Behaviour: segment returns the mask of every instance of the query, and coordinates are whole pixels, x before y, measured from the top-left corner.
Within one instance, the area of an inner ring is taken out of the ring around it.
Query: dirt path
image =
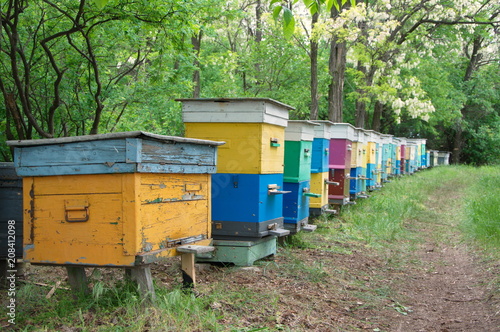
[[[478,259],[469,247],[460,240],[457,229],[457,221],[460,220],[461,195],[455,186],[447,185],[429,197],[428,207],[431,213],[435,213],[436,219],[418,223],[420,233],[425,240],[416,253],[416,258],[422,263],[410,269],[406,276],[406,284],[400,290],[410,304],[410,313],[390,327],[393,331],[500,331],[500,314],[497,302],[495,307],[487,281],[493,276]]]

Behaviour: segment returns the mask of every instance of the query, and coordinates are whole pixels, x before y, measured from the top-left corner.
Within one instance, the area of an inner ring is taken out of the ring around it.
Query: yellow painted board
[[[211,138],[226,142],[226,144],[219,147],[218,152],[217,173],[266,174],[283,173],[284,153],[284,139],[285,131],[283,127],[275,125],[258,123],[185,123],[186,136],[194,138],[205,139]],[[272,146],[271,139],[278,143]]]
[[[360,166],[364,168],[367,168],[368,156],[369,153],[368,148],[368,144],[363,142],[362,147],[361,164],[357,166]]]
[[[367,163],[372,164],[376,164],[376,142],[368,142]]]
[[[209,243],[211,235],[210,204],[210,182],[211,178],[209,174],[176,174],[131,173],[121,174],[73,175],[24,178],[24,194],[25,226],[24,230],[25,258],[32,263],[53,264],[112,265],[130,266],[134,264],[136,256],[151,253],[158,257],[177,255],[176,246],[181,245],[178,239],[195,238],[194,243]]]
[[[352,150],[351,155],[351,168],[356,168],[357,166],[359,156],[358,143],[359,142],[352,142],[351,146]]]
[[[202,235],[208,237],[211,229],[210,225],[209,204],[209,185],[210,174],[171,174],[165,175],[143,174],[140,189],[141,214],[149,217],[142,219],[142,227],[140,231],[142,235],[141,246],[143,251],[156,250],[167,246],[169,240],[181,239],[186,237]]]
[[[310,186],[310,193],[316,193],[321,194],[321,197],[310,197],[310,208],[321,208],[328,204],[328,184],[325,183],[328,179],[329,172],[322,172],[320,173],[311,173]]]

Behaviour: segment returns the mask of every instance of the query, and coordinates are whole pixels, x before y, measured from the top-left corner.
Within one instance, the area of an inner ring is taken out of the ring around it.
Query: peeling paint
[[[183,195],[182,194],[181,198],[157,198],[153,200],[147,200],[143,201],[143,204],[157,204],[162,203],[177,202],[188,201],[201,200],[205,199],[205,196],[201,195],[197,195],[192,193],[187,193]]]

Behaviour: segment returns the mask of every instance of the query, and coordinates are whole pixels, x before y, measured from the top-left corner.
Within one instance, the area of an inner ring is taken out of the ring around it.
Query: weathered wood
[[[66,265],[66,268],[68,276],[68,281],[73,292],[74,297],[78,297],[78,294],[85,293],[89,293],[88,282],[84,267],[80,266]]]
[[[151,136],[142,134],[128,137],[125,132],[122,138],[115,138],[120,135],[96,135],[67,138],[26,141],[9,141],[9,145],[15,147],[14,161],[19,175],[24,176],[41,176],[83,174],[103,174],[141,172],[154,173],[215,173],[217,146],[225,143],[220,142],[155,135]]]
[[[186,288],[193,288],[196,283],[195,260],[195,254],[193,253],[183,253],[181,256],[181,267],[183,279],[183,287]]]
[[[183,121],[186,123],[198,122],[213,123],[266,123],[285,127],[287,126],[288,112],[294,108],[271,99],[263,98],[235,98],[231,99],[176,99],[182,103],[183,107]]]
[[[190,245],[183,245],[176,248],[178,252],[184,253],[199,254],[211,252],[215,250],[215,247],[211,246]]]
[[[154,301],[156,298],[155,291],[151,274],[151,269],[149,265],[144,265],[140,266],[136,266],[129,268],[129,272],[131,280],[137,283],[139,293],[140,293],[143,298],[147,298]]]
[[[25,216],[26,238],[25,258],[33,263],[98,265],[129,266],[137,263],[136,256],[151,253],[148,261],[170,256],[177,255],[175,247],[181,244],[170,240],[189,238],[198,238],[196,244],[205,245],[209,243],[211,227],[210,218],[210,174],[170,174],[135,173],[129,174],[72,175],[48,177],[25,177]],[[77,211],[67,209],[75,209],[78,204],[82,205],[82,209]],[[77,221],[79,214],[88,216]]]

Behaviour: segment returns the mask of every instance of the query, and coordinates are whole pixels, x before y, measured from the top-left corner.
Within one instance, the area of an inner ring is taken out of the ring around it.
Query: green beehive
[[[314,128],[316,124],[309,121],[289,120],[287,128],[285,130],[285,140],[284,173],[284,182],[288,182],[297,183],[303,181],[309,181],[310,177],[312,157],[312,148],[314,136]]]

